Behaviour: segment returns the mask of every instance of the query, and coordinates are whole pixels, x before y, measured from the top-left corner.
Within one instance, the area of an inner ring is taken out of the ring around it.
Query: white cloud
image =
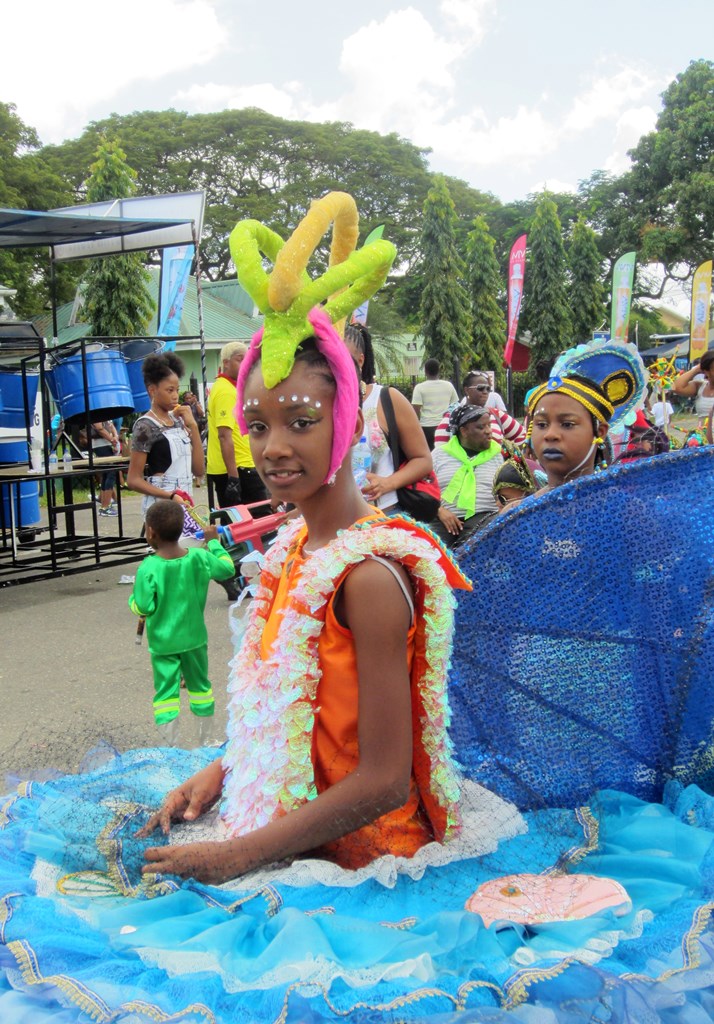
[[[194,85],[187,89],[178,91],[172,98],[172,103],[188,110],[201,113],[250,107],[256,107],[269,112],[276,116],[288,119],[294,119],[302,116],[294,93],[300,89],[299,84],[293,83],[280,88],[268,83],[260,83],[239,87],[207,83],[203,85]]]
[[[650,91],[655,82],[652,77],[633,67],[627,67],[613,75],[597,79],[586,92],[574,99],[571,109],[564,119],[562,130],[577,133],[585,132],[599,121],[612,120],[624,108]]]
[[[455,83],[451,66],[461,52],[461,47],[439,36],[421,12],[411,8],[390,12],[381,22],[373,21],[348,37],[343,44],[339,67],[348,84],[348,90],[341,98],[339,104],[345,116],[356,124],[384,131],[397,129],[407,135],[419,119],[438,105],[442,110],[451,106]]]
[[[557,141],[557,133],[539,111],[520,106],[512,117],[500,117],[492,124],[485,123],[483,115],[456,118],[442,124],[433,121],[423,127],[424,145],[428,138],[442,157],[480,167],[494,166],[512,161],[518,161],[522,169],[531,166],[535,160],[552,151]]]
[[[549,176],[539,180],[528,189],[527,194],[537,194],[543,191],[560,194],[565,193],[577,193],[577,185],[572,182]]]
[[[138,81],[156,81],[167,75],[206,63],[225,47],[225,35],[211,0],[125,0],[110,18],[95,0],[65,0],[61,3],[49,2],[12,4],[3,10],[3,37],[6,41],[0,66],[0,95],[8,102],[16,102],[19,117],[37,129],[43,142],[57,142],[83,129],[90,112],[100,103],[108,104],[119,91]],[[30,58],[27,49],[13,41],[31,39]]]
[[[496,6],[496,0],[441,0],[439,7],[440,12],[449,27],[453,26],[470,45],[477,45],[483,41],[491,14],[495,12]]]
[[[657,112],[650,106],[644,106],[625,110],[616,123],[613,149],[603,166],[604,171],[616,176],[622,174],[630,168],[631,162],[627,154],[628,150],[632,149],[643,135],[653,130],[656,124]]]

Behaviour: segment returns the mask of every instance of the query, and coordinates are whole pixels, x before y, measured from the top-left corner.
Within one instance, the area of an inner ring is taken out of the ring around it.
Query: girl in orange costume
[[[288,527],[269,554],[244,644],[234,664],[227,754],[171,793],[146,828],[169,830],[171,820],[193,820],[220,798],[227,837],[214,841],[148,849],[146,869],[219,882],[271,862],[317,853],[348,867],[358,867],[387,852],[409,857],[428,841],[448,839],[457,829],[458,780],[450,755],[445,684],[453,603],[450,586],[467,587],[465,579],[429,535],[407,520],[389,520],[365,502],[351,475],[349,451],[363,429],[355,367],[324,313],[316,309],[308,316],[316,337],[301,347],[289,376],[271,389],[266,387],[259,362],[260,339],[255,340],[238,382],[239,410],[245,420],[257,469],[275,499],[296,504],[305,518]]]

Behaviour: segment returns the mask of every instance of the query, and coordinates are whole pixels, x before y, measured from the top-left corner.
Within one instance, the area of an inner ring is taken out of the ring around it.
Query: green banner
[[[617,260],[613,270],[612,291],[611,340],[626,343],[628,338],[628,327],[635,267],[636,252],[632,251],[623,255]]]

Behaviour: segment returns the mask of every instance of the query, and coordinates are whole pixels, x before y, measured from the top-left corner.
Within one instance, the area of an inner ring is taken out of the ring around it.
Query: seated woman
[[[491,517],[498,507],[493,492],[494,478],[503,463],[500,444],[492,439],[492,428],[489,410],[481,406],[466,404],[456,407],[451,418],[451,440],[445,445],[437,447],[433,453],[434,468],[442,494],[442,498],[437,517],[431,524],[432,530],[450,547],[460,546],[480,526]]]

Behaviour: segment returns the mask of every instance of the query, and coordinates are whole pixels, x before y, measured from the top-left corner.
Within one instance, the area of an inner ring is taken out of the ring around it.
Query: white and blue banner
[[[161,337],[176,337],[179,333],[184,300],[195,251],[194,245],[183,245],[164,249],[162,255],[160,286],[160,319],[156,333]],[[164,348],[169,350],[175,348],[175,342],[166,342]]]

